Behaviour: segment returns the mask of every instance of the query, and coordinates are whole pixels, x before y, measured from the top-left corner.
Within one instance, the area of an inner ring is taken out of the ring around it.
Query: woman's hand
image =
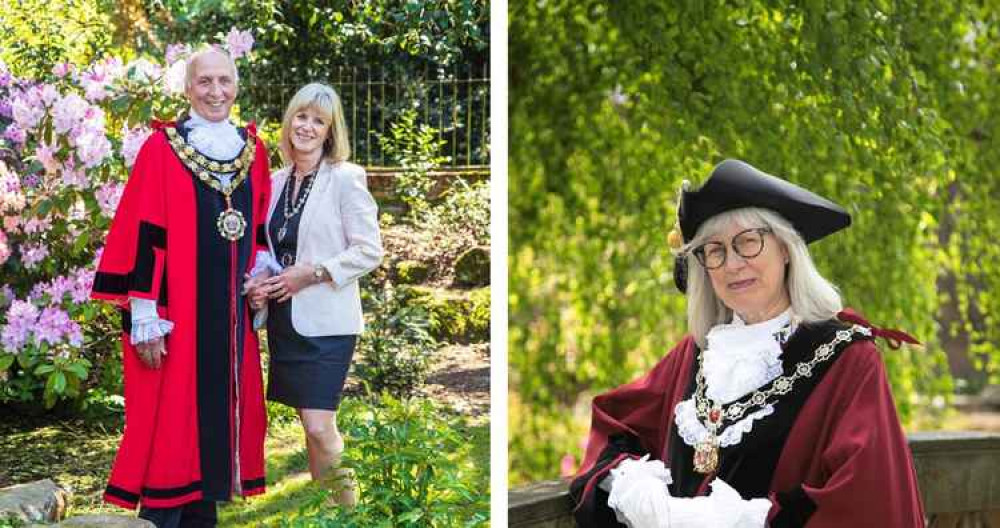
[[[279,302],[284,302],[288,300],[296,293],[305,287],[314,283],[313,267],[297,264],[286,268],[278,275],[265,280],[261,288],[265,290],[269,298],[275,299]]]
[[[268,295],[267,291],[264,287],[264,283],[269,277],[271,273],[261,274],[252,277],[248,272],[244,277],[245,281],[243,287],[244,293],[247,297],[251,306],[255,310],[259,310],[265,306],[268,299]]]

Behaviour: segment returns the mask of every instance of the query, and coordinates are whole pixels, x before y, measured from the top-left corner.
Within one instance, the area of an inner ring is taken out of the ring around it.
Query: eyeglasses
[[[773,231],[769,228],[751,228],[736,234],[732,239],[730,244],[736,254],[745,259],[753,259],[762,252],[764,245],[764,235]],[[693,249],[692,252],[700,264],[706,269],[710,270],[717,269],[725,264],[728,253],[724,242],[708,242]]]

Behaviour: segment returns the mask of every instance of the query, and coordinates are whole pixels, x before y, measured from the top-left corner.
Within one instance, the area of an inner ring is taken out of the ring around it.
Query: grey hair
[[[687,292],[688,327],[700,347],[706,347],[706,337],[711,328],[731,321],[733,313],[716,295],[707,271],[699,264],[692,251],[731,224],[746,228],[767,227],[786,248],[789,260],[786,270],[785,283],[789,295],[793,317],[800,323],[810,323],[828,320],[842,310],[842,300],[836,287],[819,273],[801,236],[785,218],[771,210],[751,207],[732,210],[712,217],[701,226],[692,240],[680,249],[686,256],[688,269]]]
[[[185,62],[185,90],[190,89],[194,79],[195,71],[194,64],[196,60],[210,53],[218,53],[224,56],[227,60],[233,73],[233,81],[237,87],[239,83],[239,73],[234,59],[225,49],[218,46],[203,46],[188,57]]]

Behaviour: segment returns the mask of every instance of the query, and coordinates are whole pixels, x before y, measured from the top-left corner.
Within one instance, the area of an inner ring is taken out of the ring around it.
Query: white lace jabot
[[[733,323],[720,325],[711,329],[707,336],[707,346],[703,354],[702,368],[706,385],[706,396],[717,404],[726,404],[736,400],[772,381],[782,374],[781,346],[796,328],[790,309],[775,318],[758,324],[748,325],[734,314]],[[708,438],[710,432],[698,418],[694,399],[690,398],[675,405],[675,421],[679,434],[686,444],[694,446]],[[750,433],[755,422],[773,413],[775,408],[769,404],[745,417],[718,433],[719,446],[726,447],[739,444],[745,434]]]
[[[714,326],[706,336],[707,346],[704,355],[703,369],[706,385],[706,395],[714,402],[723,404],[730,403],[780,376],[782,372],[781,355],[781,344],[788,336],[791,323],[791,311],[787,310],[775,318],[757,324],[747,325],[736,314],[732,323]]]
[[[240,136],[235,126],[228,120],[217,122],[210,121],[202,117],[192,109],[189,112],[190,117],[183,125],[189,130],[188,142],[203,155],[216,160],[229,160],[235,158],[239,153],[244,144],[244,140]]]

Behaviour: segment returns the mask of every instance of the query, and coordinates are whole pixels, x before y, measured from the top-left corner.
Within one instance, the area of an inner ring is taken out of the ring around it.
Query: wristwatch
[[[313,276],[316,283],[324,282],[323,281],[326,275],[326,269],[321,265],[315,265],[313,272]]]

